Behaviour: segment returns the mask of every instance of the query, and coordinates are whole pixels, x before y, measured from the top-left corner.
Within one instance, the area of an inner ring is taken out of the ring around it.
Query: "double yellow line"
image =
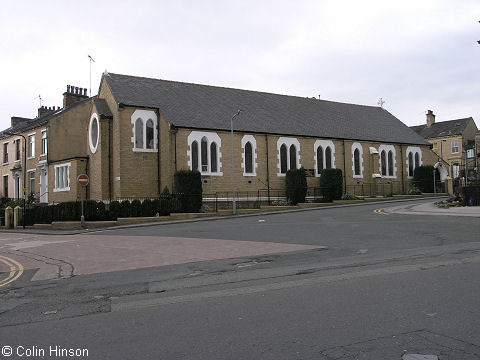
[[[383,208],[378,208],[380,209],[376,209],[375,208],[374,213],[381,215],[391,215],[387,213],[385,213]]]
[[[5,264],[10,268],[10,272],[6,279],[0,280],[0,287],[6,286],[7,285],[18,279],[23,273],[24,269],[21,263],[20,263],[13,259],[7,257],[1,256],[0,257],[0,262],[4,263]]]

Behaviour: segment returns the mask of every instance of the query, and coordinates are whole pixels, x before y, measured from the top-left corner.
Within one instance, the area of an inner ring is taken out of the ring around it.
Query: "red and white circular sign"
[[[79,185],[83,186],[87,186],[89,183],[89,179],[88,175],[84,174],[80,174],[77,178],[77,181]]]

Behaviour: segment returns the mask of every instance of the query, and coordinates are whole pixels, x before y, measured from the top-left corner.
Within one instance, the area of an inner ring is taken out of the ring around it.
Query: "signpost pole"
[[[89,183],[89,179],[88,175],[84,174],[80,174],[77,178],[77,182],[81,187],[81,227],[86,229],[86,225],[84,219],[84,194],[85,188]]]
[[[81,227],[84,228],[86,227],[84,219],[84,188],[85,188],[82,184],[81,189]]]

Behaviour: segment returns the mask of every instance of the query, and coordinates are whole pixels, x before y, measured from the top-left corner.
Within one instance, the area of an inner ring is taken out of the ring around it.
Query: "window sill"
[[[356,179],[363,179],[363,175],[353,175],[353,178]]]
[[[243,173],[243,176],[246,177],[255,177],[258,175],[255,173]]]
[[[2,165],[8,165],[10,163],[6,162],[3,162]]]
[[[158,149],[145,149],[137,148],[133,148],[132,151],[135,152],[152,153],[157,153],[158,151]]]
[[[63,188],[53,189],[53,192],[66,192],[70,191],[70,187],[66,187],[68,188]]]
[[[223,172],[212,173],[208,172],[201,172],[201,176],[223,176]]]
[[[43,157],[47,155],[47,153],[43,153],[45,154],[40,154],[41,157]]]
[[[35,156],[29,156],[31,157],[27,157],[27,160],[35,159]]]

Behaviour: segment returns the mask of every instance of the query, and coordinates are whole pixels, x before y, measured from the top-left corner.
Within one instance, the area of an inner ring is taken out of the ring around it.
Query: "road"
[[[164,239],[199,239],[191,251],[200,252],[207,246],[219,247],[217,257],[204,261],[180,261],[173,264],[105,272],[99,271],[58,279],[29,281],[36,271],[28,268],[22,276],[3,286],[1,281],[11,275],[7,270],[0,279],[0,347],[13,350],[12,359],[28,357],[38,359],[73,358],[57,356],[70,348],[74,358],[106,359],[399,359],[410,354],[438,355],[440,359],[480,359],[480,278],[480,227],[479,218],[396,214],[378,210],[379,204],[229,219],[96,232],[67,240],[55,238],[55,244],[40,243],[32,252],[50,246],[72,246],[88,244],[91,260],[101,262],[105,257],[102,247],[115,254],[118,262],[130,262],[124,248],[106,247],[114,238],[125,247],[129,238],[139,246],[157,241],[160,248]],[[254,251],[259,245],[262,249],[252,256],[222,257],[222,248]],[[267,253],[269,243],[274,250],[284,246],[305,246],[305,248]],[[0,246],[0,255],[20,262],[14,251],[3,252]],[[104,266],[116,264],[113,254]],[[76,269],[75,259],[69,259]]]

